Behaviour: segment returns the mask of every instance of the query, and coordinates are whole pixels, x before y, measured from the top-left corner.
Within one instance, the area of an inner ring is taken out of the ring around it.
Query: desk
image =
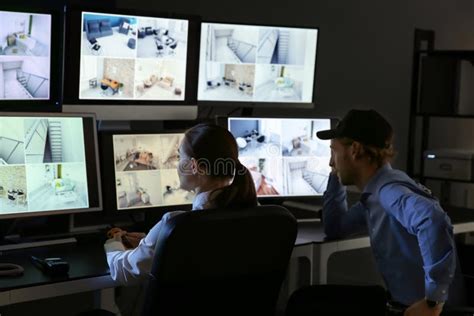
[[[328,261],[331,256],[337,252],[366,248],[370,247],[370,238],[366,235],[359,235],[348,238],[336,240],[326,240],[322,223],[318,221],[303,222],[298,224],[298,234],[294,249],[292,253],[292,258],[297,258],[304,257],[309,261],[310,269],[309,284],[326,284],[328,281]],[[455,234],[461,234],[470,232],[474,232],[474,211],[454,210],[452,213],[448,212],[452,220]],[[299,286],[289,283],[289,294]],[[291,274],[295,269],[294,265],[290,263],[289,270]]]
[[[83,292],[98,291],[96,295],[96,307],[118,313],[114,301],[114,287],[116,286],[110,277],[103,246],[103,241],[98,240],[86,242],[79,241],[75,244],[71,244],[34,248],[5,252],[0,255],[0,262],[21,264],[25,269],[24,275],[19,277],[0,278],[0,306],[13,304]],[[69,276],[53,278],[43,273],[33,265],[30,259],[31,255],[42,257],[63,257],[70,265]]]

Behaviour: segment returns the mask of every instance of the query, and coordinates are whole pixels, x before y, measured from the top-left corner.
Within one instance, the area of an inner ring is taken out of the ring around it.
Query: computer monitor
[[[101,191],[99,170],[96,125],[95,116],[88,114],[81,114],[69,115],[64,114],[28,113],[23,114],[17,113],[8,114],[4,112],[0,114],[0,219],[59,214],[89,211],[98,211],[102,209]]]
[[[121,119],[130,120],[135,118],[142,119],[163,119],[157,116],[151,117],[147,116],[147,110],[156,110],[157,105],[165,106],[173,105],[176,111],[177,106],[196,105],[196,88],[194,83],[197,76],[196,46],[199,25],[192,17],[157,14],[150,11],[141,13],[121,10],[92,10],[72,8],[67,13],[66,74],[64,100],[65,106],[76,105],[93,107],[98,106],[103,110],[98,112],[99,118],[112,119],[123,114],[123,108],[128,107],[129,114]],[[133,108],[140,106],[140,110]]]
[[[61,111],[60,107],[61,55],[62,51],[61,44],[62,29],[60,25],[60,17],[58,12],[52,9],[41,9],[27,8],[19,10],[13,9],[0,5],[0,109],[16,111]]]
[[[288,197],[321,196],[326,189],[328,178],[331,171],[329,164],[331,154],[330,141],[317,139],[316,131],[331,129],[331,119],[327,118],[322,119],[264,118],[232,118],[228,118],[228,128],[235,138],[239,149],[239,160],[251,171],[258,197]]]
[[[302,107],[313,105],[314,99],[313,89],[314,85],[318,32],[318,28],[305,28],[214,23],[205,22],[201,27],[201,38],[199,72],[198,101],[203,104],[211,104],[217,102],[238,103],[249,106],[257,104],[262,105],[291,104]]]
[[[192,204],[194,194],[181,189],[177,170],[179,161],[178,148],[184,136],[181,132],[171,134],[116,134],[112,136],[115,177],[116,210],[133,210],[151,208],[158,208]]]

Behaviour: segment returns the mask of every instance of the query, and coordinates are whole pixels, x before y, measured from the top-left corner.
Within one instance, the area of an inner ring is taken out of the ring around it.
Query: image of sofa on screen
[[[137,33],[136,26],[137,22],[136,18],[89,14],[85,14],[83,18],[82,55],[89,55],[119,57],[125,57],[134,58],[136,55]]]

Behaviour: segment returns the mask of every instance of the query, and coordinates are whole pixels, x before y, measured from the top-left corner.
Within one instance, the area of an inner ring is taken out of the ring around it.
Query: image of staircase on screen
[[[199,74],[198,100],[205,101],[271,102],[290,103],[311,103],[313,99],[313,88],[316,58],[318,29],[242,25],[213,23],[202,23]]]
[[[85,159],[82,120],[79,118],[42,118],[38,119],[26,119],[24,122],[25,144],[25,159],[26,163],[59,163],[63,162],[67,163],[76,162],[84,163]]]

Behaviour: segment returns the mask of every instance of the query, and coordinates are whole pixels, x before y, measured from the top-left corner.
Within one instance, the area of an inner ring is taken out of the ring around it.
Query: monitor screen
[[[177,170],[179,161],[178,148],[185,134],[143,134],[121,135],[113,135],[113,151],[114,155],[117,208],[119,210],[160,207],[178,205],[192,204],[194,194],[181,189]]]
[[[52,15],[48,14],[6,11],[0,11],[0,101],[14,100],[33,101],[51,99],[51,65],[52,61],[51,57],[52,43]]]
[[[331,154],[330,141],[317,139],[316,131],[331,129],[331,119],[284,119],[262,118],[228,118],[228,128],[235,137],[239,150],[239,159],[251,172],[258,196],[315,196],[322,195],[326,189],[328,178],[331,171],[329,164]]]
[[[184,101],[186,91],[186,71],[189,21],[184,19],[176,19],[91,12],[82,12],[81,28],[76,30],[81,32],[79,96],[79,100],[131,100],[154,101]]]
[[[207,23],[202,23],[201,32],[198,97],[198,101],[221,101],[291,103],[312,103],[318,33],[318,29],[242,25]]]
[[[17,217],[85,211],[100,210],[102,206],[100,190],[97,143],[95,124],[95,118],[90,115],[35,115],[29,114],[22,116],[15,114],[11,116],[6,116],[2,113],[0,117],[0,218],[11,217]]]

